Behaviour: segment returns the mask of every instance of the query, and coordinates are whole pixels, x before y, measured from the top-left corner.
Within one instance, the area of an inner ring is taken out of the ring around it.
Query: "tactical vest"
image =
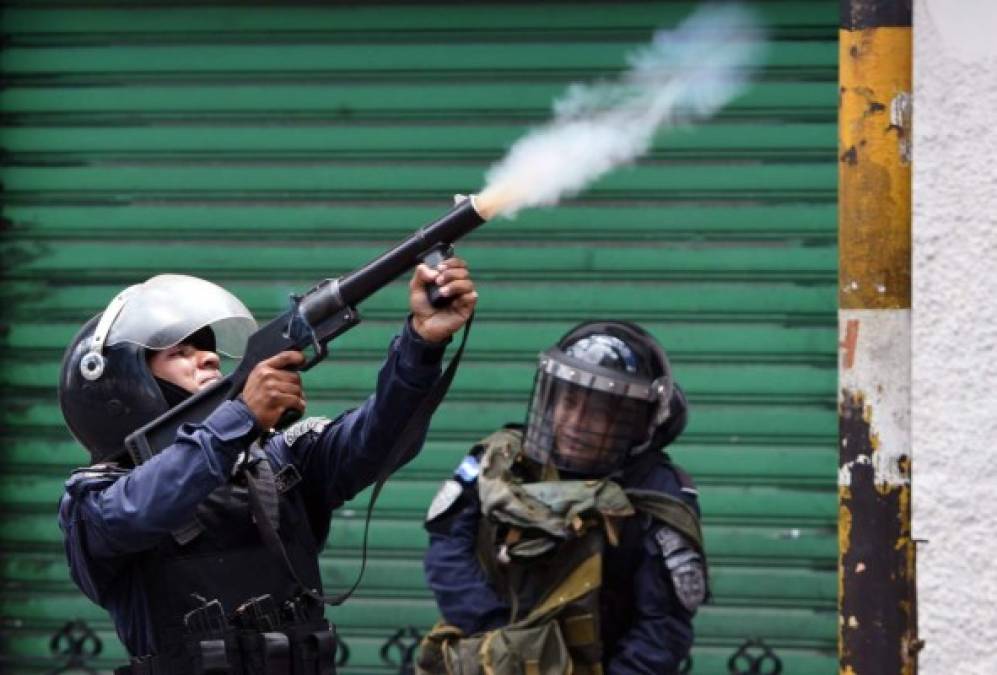
[[[605,543],[616,544],[621,519],[635,515],[638,510],[682,533],[701,553],[702,537],[697,514],[682,501],[666,494],[649,491],[627,491],[610,480],[519,482],[510,471],[521,455],[521,431],[505,428],[484,439],[478,487],[482,513],[478,531],[478,559],[497,591],[511,600],[512,610],[509,625],[480,635],[464,636],[456,627],[438,623],[423,641],[416,670],[421,675],[515,675],[600,675],[603,671],[603,646],[600,639],[600,593]],[[523,617],[521,607],[532,608]]]
[[[247,488],[231,481],[215,490],[196,510],[200,533],[187,543],[180,543],[173,537],[164,538],[159,546],[141,554],[138,564],[150,611],[147,617],[157,653],[132,659],[132,664],[114,672],[159,675],[206,673],[306,675],[335,675],[335,632],[324,618],[323,605],[306,596],[287,571],[286,564],[263,545],[250,508]],[[302,582],[321,594],[318,548],[310,529],[304,503],[299,491],[292,489],[278,498],[279,535],[289,561]]]

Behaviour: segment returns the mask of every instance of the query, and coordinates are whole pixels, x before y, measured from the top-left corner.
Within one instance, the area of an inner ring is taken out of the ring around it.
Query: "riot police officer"
[[[690,478],[661,451],[685,429],[688,403],[672,376],[667,356],[650,334],[628,322],[587,322],[568,332],[553,348],[541,353],[525,427],[510,425],[479,442],[440,490],[426,514],[430,543],[425,559],[425,574],[443,618],[423,642],[417,665],[421,673],[480,672],[483,664],[499,675],[514,672],[644,674],[676,673],[693,642],[692,617],[707,595],[707,578],[696,490]]]
[[[435,270],[419,265],[410,282],[410,316],[391,345],[373,394],[359,407],[332,419],[312,416],[276,433],[272,429],[285,409],[305,410],[306,401],[299,374],[293,370],[305,360],[300,352],[283,352],[255,366],[239,398],[223,403],[201,423],[182,425],[172,445],[136,467],[123,446],[124,437],[221,377],[218,352],[237,357],[257,325],[247,308],[225,289],[204,280],[181,275],[160,275],[125,290],[82,328],[65,353],[60,380],[60,403],[68,427],[90,454],[92,463],[69,478],[58,513],[71,575],[81,590],[109,613],[133,661],[122,673],[333,673],[334,636],[325,620],[318,555],[329,533],[332,511],[373,482],[399,433],[438,378],[445,345],[472,313],[477,296],[465,262],[452,257]],[[436,284],[454,302],[440,310],[426,299],[425,284]],[[421,440],[398,464],[406,462],[419,450]]]

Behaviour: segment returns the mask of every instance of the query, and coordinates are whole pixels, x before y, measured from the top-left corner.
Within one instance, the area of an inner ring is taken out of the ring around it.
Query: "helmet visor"
[[[524,449],[526,455],[541,463],[551,462],[561,470],[592,476],[607,474],[620,466],[632,447],[647,439],[651,403],[630,397],[621,396],[590,388],[554,376],[541,370],[537,375],[527,421]]]
[[[143,283],[130,287],[123,292],[124,304],[108,331],[106,345],[112,345],[124,342],[133,343],[149,349],[160,350],[177,344],[202,328],[210,327],[214,333],[218,353],[237,358],[242,356],[249,336],[256,330],[257,324],[248,309],[233,295],[216,284],[194,277],[183,275],[167,274],[153,277]]]

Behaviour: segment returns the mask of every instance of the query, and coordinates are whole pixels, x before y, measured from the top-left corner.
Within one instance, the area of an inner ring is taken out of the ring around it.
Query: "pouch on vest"
[[[485,675],[570,675],[572,671],[572,661],[559,625],[555,620],[537,626],[526,628],[508,628],[496,630],[487,635],[480,646],[478,654]]]
[[[200,606],[186,614],[183,619],[187,634],[184,640],[185,650],[192,660],[192,672],[196,675],[217,675],[243,672],[242,656],[237,631],[230,625],[218,599],[209,601],[203,600]],[[158,663],[161,659],[153,657],[149,663]],[[141,669],[132,672],[141,673]]]
[[[443,639],[440,645],[442,664],[420,658],[419,673],[437,673],[444,672],[448,675],[570,675],[573,671],[572,661],[559,625],[555,620],[540,625],[522,628],[510,627],[497,629],[481,635],[456,639]]]
[[[447,675],[482,675],[483,673],[478,655],[479,648],[484,640],[484,636],[477,636],[453,641],[447,640],[442,643],[442,656],[444,671]]]
[[[292,671],[295,675],[336,675],[335,663],[337,648],[335,630],[325,619],[308,624],[301,624],[284,628],[284,632],[289,638],[293,666]]]
[[[453,640],[460,640],[463,636],[462,631],[454,626],[438,621],[430,631],[422,639],[419,650],[415,656],[414,665],[416,675],[427,675],[447,672],[443,653],[443,646],[446,641]]]
[[[227,636],[211,639],[197,640],[188,646],[194,662],[193,671],[196,675],[217,675],[243,672],[241,657],[241,652],[238,647],[238,640],[233,631]]]
[[[252,630],[240,631],[239,641],[243,653],[244,671],[247,675],[291,675],[291,657],[288,637],[284,633],[276,632],[260,632]]]

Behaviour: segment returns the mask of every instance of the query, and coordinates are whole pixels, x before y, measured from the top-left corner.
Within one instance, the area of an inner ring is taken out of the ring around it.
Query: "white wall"
[[[928,541],[919,547],[918,584],[921,637],[927,642],[920,659],[922,675],[992,675],[997,673],[997,261],[997,3],[993,0],[916,0],[914,20],[914,234],[912,423],[914,536]]]

